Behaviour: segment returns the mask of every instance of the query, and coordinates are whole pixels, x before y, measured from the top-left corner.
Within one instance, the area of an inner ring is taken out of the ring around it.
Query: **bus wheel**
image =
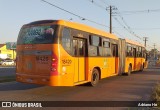
[[[129,65],[127,75],[128,77],[131,73],[132,69],[131,65]]]
[[[90,85],[94,87],[95,86],[98,84],[99,80],[99,71],[97,69],[93,69],[93,72],[92,73]]]

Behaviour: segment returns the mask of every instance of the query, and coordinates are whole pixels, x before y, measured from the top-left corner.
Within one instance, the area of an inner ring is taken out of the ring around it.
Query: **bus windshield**
[[[19,34],[17,42],[18,45],[25,44],[48,44],[53,43],[53,38],[55,31],[55,26],[36,26],[32,27],[26,27],[22,28]]]

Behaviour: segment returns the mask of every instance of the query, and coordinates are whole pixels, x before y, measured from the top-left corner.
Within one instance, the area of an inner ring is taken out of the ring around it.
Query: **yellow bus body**
[[[100,76],[100,79],[121,74],[120,72],[119,74],[119,66],[120,60],[119,56],[114,56],[106,57],[102,56],[100,57],[96,56],[96,57],[92,56],[92,57],[88,56],[82,57],[75,57],[66,52],[65,48],[61,45],[59,36],[57,42],[58,43],[44,44],[29,44],[17,45],[17,55],[16,76],[16,80],[19,82],[47,85],[54,86],[73,86],[89,82],[91,82],[92,73],[95,67],[99,72]],[[27,27],[27,28],[31,27],[38,26],[57,25],[60,26],[74,29],[99,36],[105,37],[111,40],[114,40],[114,42],[117,42],[117,49],[118,47],[118,43],[119,38],[112,34],[104,32],[88,26],[77,23],[70,22],[62,20],[58,20],[51,23],[40,24],[36,24],[24,25],[23,28]],[[125,68],[124,72],[128,72],[128,66],[129,64],[136,65],[132,67],[132,71],[136,71],[139,70],[141,65],[145,62],[145,58],[135,58],[137,59],[127,57],[125,60]],[[79,38],[80,40],[84,39],[83,34],[82,35],[80,31],[79,33],[75,39]],[[52,63],[58,59],[57,64],[57,68],[52,68],[53,64]],[[43,59],[43,58],[47,58],[47,61],[39,61]],[[53,55],[56,56],[57,59],[54,58]],[[87,42],[86,40],[86,42],[88,46],[88,41]],[[136,64],[135,64],[135,60],[136,60]],[[52,72],[55,71],[57,72]]]
[[[128,71],[128,65],[131,65],[132,69],[132,71],[140,71],[141,70],[141,66],[144,68],[148,66],[145,66],[146,62],[145,58],[143,57],[126,57],[125,64],[126,64],[125,67],[125,73],[129,72]],[[125,38],[127,44],[128,43],[134,45],[139,46],[144,48],[145,47],[141,44],[137,42],[126,39]]]

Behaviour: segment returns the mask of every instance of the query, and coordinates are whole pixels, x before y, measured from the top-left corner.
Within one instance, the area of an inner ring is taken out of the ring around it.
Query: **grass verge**
[[[0,77],[0,83],[7,82],[15,81],[16,79],[16,77],[14,76],[4,76]]]
[[[153,90],[151,96],[151,100],[156,102],[158,106],[159,107],[154,107],[159,110],[160,108],[160,83],[158,81],[155,86],[154,85]]]
[[[160,101],[160,83],[158,82],[157,82],[153,89],[152,96],[151,94],[151,99],[154,101]]]

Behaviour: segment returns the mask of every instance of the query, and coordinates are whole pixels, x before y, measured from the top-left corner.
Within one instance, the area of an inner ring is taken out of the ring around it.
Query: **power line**
[[[133,30],[159,30],[160,28],[130,28]]]
[[[130,31],[130,29],[129,29],[125,26],[115,17],[114,18],[117,22],[117,23],[123,27],[126,31],[138,38],[142,40],[142,38],[136,35],[134,32]]]
[[[152,12],[156,11],[154,12],[158,11],[156,12],[160,11],[160,9],[155,9],[157,10],[143,10],[138,12],[137,10],[137,12],[135,11],[136,12],[126,13],[127,11],[125,13],[119,12],[114,13],[116,12],[112,13],[114,12],[111,13],[114,14],[118,15],[121,19],[123,23],[123,24],[116,18],[114,16],[114,18],[119,25],[123,27],[122,28],[128,32],[132,35],[141,40],[143,40],[141,36],[140,38],[137,34],[134,34],[136,33],[132,31],[135,30],[153,30],[160,29],[160,28],[131,28],[127,23],[122,16],[122,14],[126,14],[139,13],[148,12]],[[92,3],[97,6],[95,1],[92,0]],[[110,13],[109,10],[106,9],[108,8],[104,9],[109,12],[107,13]],[[121,36],[123,35],[118,34],[120,33],[114,32],[117,34]],[[102,9],[105,8],[100,6],[100,5],[97,7],[101,7]],[[100,1],[104,3],[104,2],[105,1],[101,0]],[[109,7],[107,3],[106,5]],[[114,30],[115,32],[115,29]]]
[[[153,27],[149,28],[131,28],[130,26],[130,29],[135,30],[159,30],[160,28],[159,27],[157,28],[153,28],[155,27],[151,28]],[[120,27],[115,27],[113,28],[120,29],[124,29]]]
[[[116,14],[122,13],[120,14],[132,14],[145,13],[158,12],[160,12],[160,9],[151,9],[153,10],[147,9],[149,10],[145,10],[133,11],[123,11]]]
[[[120,22],[117,18],[114,17],[115,20],[128,32],[134,36],[142,40],[142,38],[135,34],[128,25],[125,21],[123,17],[120,15],[119,15],[122,20],[122,22],[127,26],[125,26],[121,23]],[[112,13],[113,15],[112,8],[114,6],[109,6],[109,11],[107,6],[106,11],[108,11],[110,15],[110,33],[112,33]],[[98,5],[94,2],[96,1],[90,0],[89,1],[91,2],[96,5]],[[103,9],[103,7],[99,5],[97,6],[100,7]],[[114,8],[117,10],[117,9],[115,6]],[[104,2],[103,1],[103,3],[104,3]],[[114,11],[114,13],[115,13],[115,12]],[[117,14],[117,13],[116,12],[116,14]]]
[[[41,0],[41,1],[46,3],[59,9],[73,15],[80,18],[80,19],[84,19],[84,18],[80,16],[69,11],[55,5],[47,1],[43,0]]]
[[[100,0],[100,2],[101,2],[107,6],[109,7],[109,3],[108,5],[104,0]]]
[[[81,19],[82,20],[86,20],[90,22],[94,23],[98,25],[100,25],[104,27],[109,27],[103,24],[99,23],[98,23],[94,21],[83,17],[79,15],[64,9],[60,7],[49,2],[45,0],[41,0],[41,1],[46,3],[50,5],[63,11],[75,16]]]
[[[121,15],[119,15],[119,16],[124,24],[126,25],[128,29],[131,29],[130,26],[129,26]]]
[[[121,37],[126,38],[118,32],[114,30],[114,33],[120,36]]]
[[[90,2],[102,9],[107,9],[93,0],[87,0]]]
[[[126,27],[125,30],[126,28],[128,32],[136,37],[140,39],[143,39],[134,33],[136,32],[133,32],[129,25],[127,23],[121,15],[122,14],[117,15],[120,17],[122,21],[126,26],[124,27]],[[118,20],[118,19],[117,18],[117,20]]]
[[[95,24],[100,25],[104,27],[109,27],[103,24],[99,23],[98,23],[94,21],[83,17],[79,15],[64,9],[60,7],[49,2],[45,0],[41,0],[41,1],[46,3],[61,10],[66,12],[79,18],[82,20],[86,20],[90,22],[95,23]],[[140,39],[142,39],[140,37],[135,34],[127,24],[124,19],[121,15],[119,15],[121,18],[123,22],[126,26],[125,26],[122,24],[120,22],[117,18],[114,17],[115,20],[127,31],[131,34]],[[97,6],[103,9],[105,9],[105,11],[108,11],[107,8],[105,8],[101,5],[97,3],[93,0],[88,0]]]

